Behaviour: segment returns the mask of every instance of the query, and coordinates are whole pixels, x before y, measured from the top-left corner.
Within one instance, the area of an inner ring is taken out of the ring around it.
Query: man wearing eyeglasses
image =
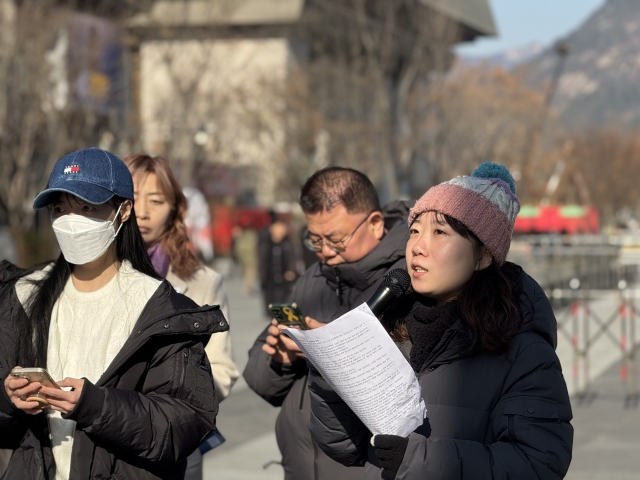
[[[330,322],[363,303],[372,295],[383,276],[393,268],[406,268],[404,249],[409,236],[406,223],[410,205],[400,202],[394,202],[384,208],[380,207],[375,187],[365,175],[355,170],[341,167],[330,167],[319,171],[310,177],[302,188],[300,201],[307,223],[307,232],[304,238],[304,245],[318,255],[319,262],[309,268],[296,282],[291,301],[296,302],[303,314],[311,318],[306,322],[312,327],[318,322]],[[259,395],[273,405],[282,407],[276,423],[276,433],[286,480],[345,480],[360,479],[364,473],[361,466],[345,467],[326,456],[313,441],[307,428],[310,413],[307,380],[308,369],[304,357],[292,341],[282,334],[274,321],[258,338],[249,352],[249,360],[243,375],[249,386]]]

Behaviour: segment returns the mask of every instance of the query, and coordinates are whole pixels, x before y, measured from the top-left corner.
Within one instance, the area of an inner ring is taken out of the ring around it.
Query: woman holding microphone
[[[393,435],[372,435],[313,368],[309,382],[312,415],[309,425],[314,439],[329,456],[346,465],[366,465],[364,479],[414,479],[445,480],[458,479],[531,480],[563,478],[569,468],[573,436],[571,408],[566,386],[556,354],[556,322],[548,300],[536,282],[516,265],[505,261],[510,244],[514,221],[520,207],[513,180],[507,169],[499,165],[486,162],[469,176],[458,177],[429,189],[412,209],[409,218],[410,238],[406,246],[407,269],[411,278],[411,292],[402,297],[384,313],[382,322],[413,368],[420,383],[427,411],[425,423],[406,438]]]

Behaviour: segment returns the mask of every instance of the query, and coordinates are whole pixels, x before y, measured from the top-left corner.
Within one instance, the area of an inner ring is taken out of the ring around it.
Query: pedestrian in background
[[[291,236],[290,215],[288,211],[281,207],[279,212],[270,211],[271,223],[260,232],[258,242],[258,253],[260,277],[260,284],[262,290],[268,318],[272,316],[268,308],[270,303],[282,303],[288,301],[296,278],[296,252]]]
[[[406,245],[406,263],[411,276],[412,291],[402,297],[384,312],[382,321],[415,371],[426,407],[426,422],[407,437],[379,434],[374,437],[314,368],[310,373],[311,411],[310,430],[319,447],[333,459],[345,465],[365,465],[363,479],[484,479],[555,480],[565,477],[571,460],[573,429],[570,423],[572,413],[566,384],[555,352],[557,323],[547,297],[539,285],[518,266],[505,261],[510,245],[514,222],[520,207],[513,180],[506,168],[486,161],[471,176],[459,177],[432,188],[421,197],[411,211],[408,220],[410,237]]]
[[[142,154],[134,154],[123,158],[133,177],[136,210],[138,225],[154,268],[160,276],[167,279],[179,293],[184,294],[199,305],[219,305],[226,319],[229,319],[227,296],[224,290],[222,277],[212,269],[202,264],[189,247],[189,241],[184,221],[187,208],[187,201],[166,159]],[[239,374],[232,358],[230,334],[226,332],[212,337],[204,349],[210,362],[218,400],[222,401],[229,393]],[[191,480],[202,479],[202,456],[197,448],[189,458],[186,479]]]
[[[14,450],[3,480],[44,479],[59,480],[96,478],[147,479],[183,479],[187,457],[214,428],[218,405],[204,346],[212,335],[229,329],[220,309],[212,306],[201,307],[176,291],[154,271],[136,221],[132,175],[117,156],[94,147],[71,153],[56,162],[46,189],[35,197],[34,209],[50,208],[52,227],[61,250],[59,258],[43,270],[21,270],[5,261],[0,266],[0,373],[4,383],[0,403],[0,447]],[[62,389],[10,375],[10,370],[16,366],[45,368]],[[25,400],[36,394],[39,401]]]
[[[305,247],[304,245],[308,235],[308,230],[305,224],[299,230],[299,237],[302,248],[300,256],[304,266],[304,271],[313,266],[319,262],[321,262],[321,255],[317,252]]]
[[[248,221],[247,224],[237,226],[234,231],[234,239],[233,250],[235,259],[240,264],[243,281],[243,296],[247,297],[252,296],[255,292],[258,273],[258,234],[253,227],[252,222]]]
[[[184,223],[186,227],[189,240],[190,238],[191,247],[198,257],[201,258],[205,265],[211,264],[214,259],[214,247],[211,235],[211,215],[208,203],[203,193],[198,189],[194,187],[185,187],[182,191],[187,201],[187,210],[184,216]]]

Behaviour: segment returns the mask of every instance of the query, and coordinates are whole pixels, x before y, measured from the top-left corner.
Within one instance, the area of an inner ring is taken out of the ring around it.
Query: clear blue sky
[[[480,40],[462,45],[456,49],[457,53],[464,56],[486,56],[535,43],[550,44],[555,40],[564,36],[579,26],[596,10],[604,4],[606,0],[489,0],[498,30],[498,36]]]

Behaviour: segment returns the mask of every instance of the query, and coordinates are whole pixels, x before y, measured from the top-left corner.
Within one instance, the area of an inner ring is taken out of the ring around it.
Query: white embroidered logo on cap
[[[66,167],[65,167],[63,172],[65,175],[73,173],[79,173],[80,169],[81,168],[77,165],[71,165]]]

